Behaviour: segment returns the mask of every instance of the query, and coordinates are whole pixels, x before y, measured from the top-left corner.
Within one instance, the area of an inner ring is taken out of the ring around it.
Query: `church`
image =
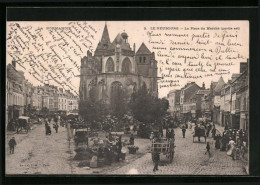
[[[101,100],[107,103],[111,103],[111,97],[118,97],[120,92],[129,97],[130,97],[133,92],[145,85],[149,93],[156,97],[158,96],[157,77],[157,63],[154,52],[151,52],[143,42],[137,51],[135,51],[135,44],[133,44],[133,50],[129,45],[127,32],[119,33],[111,43],[108,30],[106,23],[105,25],[102,36],[93,55],[89,50],[86,57],[85,55],[81,60],[80,81],[79,93],[80,101],[84,101],[88,99],[95,100]]]

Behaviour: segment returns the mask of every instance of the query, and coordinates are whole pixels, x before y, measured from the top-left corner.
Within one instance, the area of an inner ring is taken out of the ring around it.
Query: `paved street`
[[[56,173],[61,174],[70,174],[71,172],[70,164],[68,160],[70,156],[68,149],[67,133],[67,129],[59,126],[59,132],[55,133],[53,128],[52,130],[52,134],[47,136],[45,134],[45,125],[37,125],[35,129],[31,130],[28,134],[14,134],[18,141],[22,137],[22,140],[17,142],[18,143],[15,149],[15,154],[8,154],[6,157],[6,174],[52,174]]]
[[[226,152],[222,152],[214,148],[212,139],[209,140],[211,144],[212,157],[210,159],[208,155],[205,155],[206,148],[206,144],[202,142],[200,143],[192,143],[192,131],[188,129],[186,133],[186,138],[182,138],[182,134],[181,129],[176,128],[175,131],[175,140],[176,146],[174,159],[172,163],[162,162],[159,167],[159,171],[155,172],[152,171],[153,165],[151,158],[151,154],[147,154],[128,165],[113,171],[107,172],[109,174],[154,174],[163,175],[167,174],[172,175],[246,175],[242,168],[242,162],[239,160],[233,162],[232,158],[226,155]],[[200,140],[204,142],[204,138]]]
[[[55,133],[52,128],[52,135],[48,136],[45,135],[45,129],[44,125],[37,125],[27,134],[15,134],[15,137],[19,140],[14,154],[6,156],[6,173],[10,174],[89,174],[152,174],[189,175],[245,175],[242,162],[239,160],[233,161],[231,157],[227,156],[226,152],[222,152],[214,148],[213,140],[210,138],[212,157],[205,155],[206,145],[204,142],[204,138],[201,138],[201,143],[192,143],[192,131],[188,129],[186,133],[186,138],[182,138],[181,128],[175,129],[175,154],[173,162],[171,164],[164,160],[166,158],[161,157],[162,161],[157,172],[152,172],[153,166],[150,153],[144,154],[148,148],[149,140],[145,139],[136,139],[136,143],[140,148],[139,154],[133,155],[128,154],[125,161],[101,168],[81,168],[77,167],[78,161],[74,161],[70,160],[75,156],[73,140],[69,141],[67,129],[63,127],[59,127],[59,133]]]

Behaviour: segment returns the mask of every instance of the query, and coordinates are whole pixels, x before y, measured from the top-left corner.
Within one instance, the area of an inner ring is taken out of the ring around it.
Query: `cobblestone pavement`
[[[139,150],[137,154],[133,155],[129,154],[126,155],[126,160],[101,168],[81,168],[77,167],[79,162],[72,160],[75,154],[74,150],[75,148],[71,133],[65,127],[59,127],[59,132],[56,134],[52,128],[52,135],[48,136],[45,135],[45,129],[44,125],[37,125],[27,134],[8,134],[7,139],[14,135],[17,140],[17,146],[15,149],[15,153],[6,155],[6,174],[109,174],[142,174],[175,175],[245,175],[242,166],[246,164],[239,160],[233,161],[231,157],[227,156],[225,152],[215,150],[212,138],[208,140],[211,144],[212,157],[205,155],[206,145],[203,141],[200,143],[192,143],[192,130],[187,129],[186,138],[182,138],[181,128],[175,129],[175,154],[173,162],[169,163],[162,157],[158,172],[152,172],[153,166],[150,153],[146,153],[150,142],[148,139],[136,139],[135,145],[139,146]]]
[[[15,153],[13,154],[6,155],[6,174],[71,174],[71,169],[69,161],[70,153],[68,152],[67,129],[63,127],[59,127],[59,132],[55,133],[54,129],[52,129],[52,134],[47,136],[45,134],[45,125],[37,125],[34,129],[28,132],[28,134],[14,134],[18,141],[16,142],[18,143],[15,149]]]
[[[136,174],[155,175],[153,174],[162,175],[246,175],[243,169],[243,162],[240,160],[234,160],[224,152],[215,149],[212,138],[207,138],[211,145],[211,150],[212,156],[205,155],[206,149],[206,144],[203,142],[205,138],[201,138],[201,143],[193,143],[192,140],[193,131],[188,129],[187,128],[186,134],[186,138],[182,138],[182,134],[181,129],[177,128],[175,131],[175,155],[172,163],[168,162],[161,157],[162,160],[159,166],[159,171],[155,172],[152,171],[153,165],[150,153],[146,154],[142,157],[121,168],[111,171],[105,172],[108,174]]]

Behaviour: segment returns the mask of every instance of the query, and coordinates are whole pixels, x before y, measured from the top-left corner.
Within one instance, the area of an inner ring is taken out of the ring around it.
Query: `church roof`
[[[112,43],[112,45],[116,46],[118,43],[120,45],[121,49],[130,50],[131,50],[130,45],[127,43],[125,41],[122,36],[122,34],[118,33],[118,34]]]
[[[107,43],[105,42],[110,43],[110,40],[108,31],[107,24],[105,24],[105,25],[102,36],[101,41],[101,43]]]
[[[106,23],[105,25],[101,39],[101,41],[99,42],[97,47],[96,50],[106,50],[111,44],[109,35]]]
[[[119,32],[118,34],[112,43],[112,44],[117,45],[115,44],[120,44],[121,45],[124,41],[124,39],[123,39],[121,34]]]
[[[144,43],[143,42],[136,53],[137,54],[151,54],[151,52],[150,51]]]

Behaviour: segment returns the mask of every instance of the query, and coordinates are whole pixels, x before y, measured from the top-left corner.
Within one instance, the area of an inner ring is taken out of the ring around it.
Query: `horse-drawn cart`
[[[88,125],[84,124],[77,123],[72,126],[73,130],[73,134],[75,135],[74,138],[76,146],[77,146],[81,143],[89,145],[88,144],[88,139],[94,137],[98,137],[98,132],[95,131],[90,129]]]
[[[21,116],[18,118],[17,127],[17,133],[19,133],[23,130],[25,130],[25,131],[27,134],[30,129],[30,118],[25,116]]]
[[[156,141],[152,141],[151,149],[152,159],[154,162],[154,157],[156,153],[163,154],[161,155],[166,155],[166,158],[169,159],[170,162],[172,162],[174,157],[174,149],[175,147],[174,142],[174,138],[170,138],[172,139],[160,139]]]
[[[198,142],[200,142],[200,138],[203,137],[204,137],[205,141],[206,144],[206,133],[205,128],[201,126],[202,127],[195,127],[195,131],[193,137],[193,144],[194,142],[194,138],[197,137],[198,137]]]

